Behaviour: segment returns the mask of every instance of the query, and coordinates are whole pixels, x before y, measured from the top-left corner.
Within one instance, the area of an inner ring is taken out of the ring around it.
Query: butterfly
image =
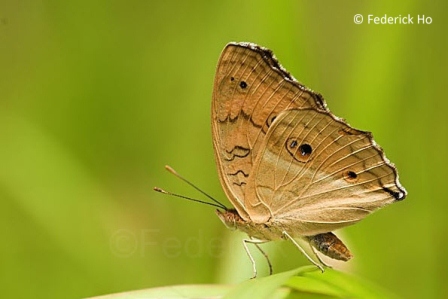
[[[257,274],[255,262],[246,244],[253,243],[266,258],[272,275],[272,265],[259,244],[275,240],[289,240],[315,265],[323,271],[326,264],[319,256],[317,251],[333,259],[347,261],[353,256],[345,245],[332,231],[354,224],[378,209],[405,198],[408,192],[399,183],[397,169],[385,156],[383,150],[374,141],[371,133],[355,129],[329,111],[322,96],[301,84],[281,66],[272,51],[252,43],[230,43],[225,46],[218,63],[214,83],[211,114],[213,143],[216,163],[221,184],[227,197],[234,208],[227,208],[183,178],[168,166],[168,170],[212,199],[216,203],[206,203],[218,207],[217,215],[227,227],[245,232],[250,238],[242,240],[244,247],[252,263],[254,278]],[[296,239],[303,239],[309,244],[316,261],[300,246]],[[179,196],[156,187],[156,191]],[[193,201],[203,201],[180,196]]]
[[[396,168],[385,156],[383,151],[374,141],[371,133],[355,129],[329,111],[322,96],[301,84],[281,66],[272,51],[252,43],[229,43],[223,50],[218,63],[214,84],[211,116],[214,151],[221,184],[234,209],[217,210],[218,216],[226,226],[243,231],[250,237],[243,244],[253,264],[254,275],[256,275],[255,263],[246,245],[250,243],[258,244],[279,239],[290,240],[317,266],[323,270],[322,265],[326,265],[315,252],[316,250],[334,259],[346,261],[352,257],[350,251],[331,231],[356,223],[377,209],[405,198],[407,193],[399,182]],[[319,263],[315,262],[296,241],[296,237],[308,241]]]

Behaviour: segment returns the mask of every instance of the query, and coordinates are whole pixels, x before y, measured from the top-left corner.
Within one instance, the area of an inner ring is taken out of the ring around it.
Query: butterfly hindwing
[[[357,130],[327,112],[318,111],[314,109],[293,109],[282,112],[269,129],[253,167],[254,174],[247,187],[256,189],[255,196],[247,198],[247,210],[252,220],[257,222],[276,221],[289,225],[296,235],[312,235],[333,230],[357,222],[375,210],[396,200],[404,198],[405,192],[399,183],[396,170],[385,157],[382,150],[374,142],[370,133]]]

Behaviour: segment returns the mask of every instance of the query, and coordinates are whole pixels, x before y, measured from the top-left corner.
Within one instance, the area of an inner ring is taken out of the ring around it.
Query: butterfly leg
[[[285,231],[283,231],[283,235],[289,239],[302,253],[309,261],[317,267],[323,272],[324,272],[324,269],[321,264],[320,264],[313,260],[299,244]]]
[[[257,273],[255,261],[250,252],[247,246],[247,243],[250,243],[256,245],[256,246],[265,256],[267,259],[267,255],[264,252],[259,246],[258,244],[263,243],[265,243],[266,242],[262,240],[250,239],[244,239],[243,241],[243,245],[248,256],[251,261],[253,268],[253,274],[254,274],[252,278],[256,278],[257,277]],[[272,269],[269,260],[268,261],[270,268],[271,269]]]
[[[272,275],[273,272],[272,265],[268,256],[262,248],[256,243],[254,243],[254,244],[263,255],[266,259],[269,267],[269,275]]]
[[[332,267],[322,260],[317,252],[317,250],[310,244],[309,244],[314,254],[320,263],[324,266],[329,268],[333,268]]]

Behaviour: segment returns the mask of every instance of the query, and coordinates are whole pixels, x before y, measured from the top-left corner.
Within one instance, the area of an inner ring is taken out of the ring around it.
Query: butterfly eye
[[[247,87],[247,83],[245,81],[241,81],[240,83],[240,87],[243,89],[245,89]]]
[[[355,182],[357,180],[358,176],[355,172],[349,170],[349,171],[344,172],[344,179],[349,182]]]
[[[299,145],[299,143],[296,138],[291,138],[287,140],[286,145],[288,151],[291,156],[296,160],[303,163],[308,162],[313,150],[310,144],[306,143],[303,143]]]

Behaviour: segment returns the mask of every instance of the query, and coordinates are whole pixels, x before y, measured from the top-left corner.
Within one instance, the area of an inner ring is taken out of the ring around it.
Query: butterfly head
[[[235,209],[222,210],[216,209],[216,213],[221,221],[223,222],[226,227],[230,229],[235,230],[240,226],[237,225],[245,221],[240,217],[238,213]]]

